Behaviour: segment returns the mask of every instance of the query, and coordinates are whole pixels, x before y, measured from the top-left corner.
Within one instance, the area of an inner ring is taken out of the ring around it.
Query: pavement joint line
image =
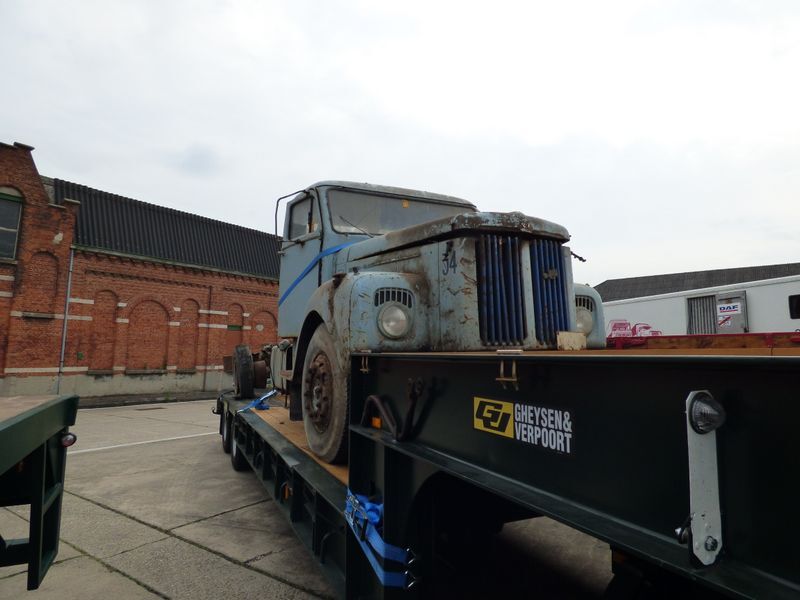
[[[140,581],[105,562],[100,558],[93,555],[74,543],[70,543],[59,537],[59,543],[68,546],[80,554],[66,559],[54,561],[52,566],[59,564],[65,563],[73,559],[85,557],[94,560],[110,570],[116,572],[158,596],[167,600],[171,600],[169,597]],[[0,577],[1,581],[27,572],[27,569],[4,576]],[[136,547],[140,548],[154,542],[149,542]],[[169,536],[164,537],[154,541],[160,541],[168,538]],[[111,556],[117,556],[125,552],[124,551]],[[7,507],[6,510],[12,514],[17,514],[10,511]],[[23,517],[19,517],[28,522],[30,521]],[[83,499],[75,494],[71,494],[77,497]],[[66,491],[63,493],[70,493]]]
[[[257,561],[267,557],[275,553],[275,551],[268,551],[270,552],[263,553],[251,558],[246,561],[244,562],[249,565],[249,564]]]
[[[179,421],[173,419],[163,418],[141,415],[123,415],[110,415],[114,418],[130,420],[149,420],[163,422],[173,424],[177,424],[205,428],[209,428],[211,426],[194,423]]]
[[[195,427],[200,427],[206,429],[211,428],[218,429],[216,424],[212,426],[206,425],[202,425],[195,423],[186,422],[169,419],[153,417],[133,417],[137,419],[143,419],[166,423],[183,425]]]
[[[85,557],[95,561],[103,566],[107,569],[124,577],[150,592],[165,600],[172,600],[171,597],[141,581],[131,575],[108,563],[102,559],[93,555],[82,548],[74,544],[69,544],[77,551],[82,552]],[[77,559],[81,557],[73,557]]]
[[[81,454],[101,451],[113,449],[129,447],[162,442],[179,440],[193,438],[210,435],[218,435],[218,431],[212,431],[195,434],[151,440],[106,446],[105,447],[93,448],[68,452],[68,456],[72,456]]]
[[[0,576],[0,581],[1,581],[15,577],[20,575],[27,574],[27,568],[22,570],[10,573],[9,574]]]
[[[202,522],[211,519],[240,510],[268,502],[269,498],[262,500],[224,511],[181,524],[168,530],[170,533],[177,529]]]
[[[203,402],[215,401],[218,397],[214,396],[205,399],[177,402],[173,401],[167,402],[168,401],[136,404],[121,405],[117,406],[95,407],[97,408],[89,407],[79,407],[79,410],[97,411],[110,410],[118,410],[122,408],[132,409],[137,406],[142,406],[148,404],[167,404],[177,406],[185,405]]]
[[[199,549],[214,555],[228,562],[244,568],[250,571],[264,576],[296,589],[307,593],[314,597],[325,599],[329,596],[320,595],[317,591],[288,580],[275,574],[260,570],[244,562],[228,556],[216,550],[212,549],[162,527],[152,524],[97,501],[73,492],[65,491],[71,495],[117,514],[138,523],[175,538]],[[168,597],[156,592],[135,579],[120,571],[120,573],[164,598]],[[91,557],[99,562],[103,562],[95,557]]]
[[[145,542],[135,547],[123,550],[114,554],[104,557],[107,559],[114,558],[144,547],[164,540],[169,539],[170,536],[166,535],[164,537],[156,539],[151,541]]]

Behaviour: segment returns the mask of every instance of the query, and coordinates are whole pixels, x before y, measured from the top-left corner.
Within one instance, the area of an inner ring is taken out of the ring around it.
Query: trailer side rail
[[[241,454],[282,512],[301,541],[316,559],[338,596],[344,596],[347,524],[343,515],[347,488],[311,458],[251,411],[236,412],[248,403],[225,398],[225,415],[233,415],[231,426],[231,442]]]

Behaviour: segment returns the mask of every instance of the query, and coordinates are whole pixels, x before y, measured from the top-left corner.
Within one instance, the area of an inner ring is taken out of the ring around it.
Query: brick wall
[[[230,384],[221,371],[223,355],[230,354],[235,343],[246,343],[255,348],[276,340],[277,283],[271,280],[106,253],[95,249],[73,249],[71,288],[66,302],[71,250],[78,204],[69,203],[59,207],[51,203],[31,157],[29,146],[0,145],[0,186],[12,186],[23,195],[24,205],[16,261],[0,261],[0,295],[0,394],[74,392],[85,396],[115,393],[165,393],[204,389],[213,391]],[[59,365],[65,322],[66,338],[63,367]]]

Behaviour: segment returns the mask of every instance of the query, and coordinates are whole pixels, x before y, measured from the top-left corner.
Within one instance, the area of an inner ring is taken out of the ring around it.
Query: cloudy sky
[[[800,3],[795,1],[679,0],[489,2],[408,0],[402,2],[213,0],[97,1],[2,0],[0,47],[0,141],[33,144],[39,172],[108,191],[272,232],[275,198],[321,179],[348,179],[423,189],[466,197],[486,211],[520,211],[565,225],[572,233],[572,249],[589,260],[575,266],[576,280],[594,284],[610,278],[693,270],[800,261]]]

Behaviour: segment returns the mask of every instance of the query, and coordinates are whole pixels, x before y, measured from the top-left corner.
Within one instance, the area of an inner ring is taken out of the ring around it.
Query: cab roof
[[[348,181],[334,180],[324,180],[312,184],[308,189],[322,187],[343,188],[375,193],[410,197],[462,205],[476,210],[476,206],[467,200],[453,196],[446,195],[411,189],[399,187],[378,185]]]

